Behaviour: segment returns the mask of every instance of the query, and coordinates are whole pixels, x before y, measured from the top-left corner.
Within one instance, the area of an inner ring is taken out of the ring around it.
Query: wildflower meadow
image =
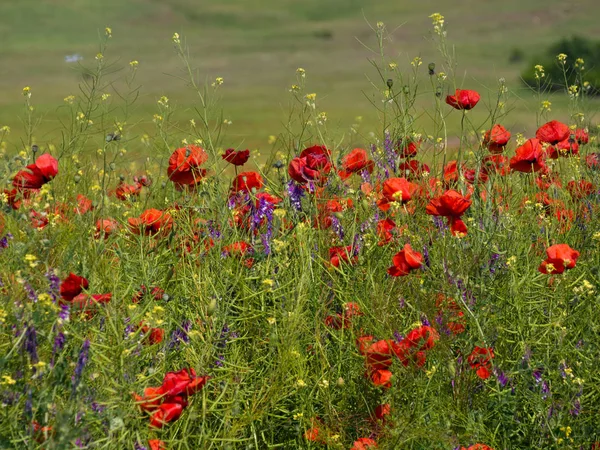
[[[531,112],[532,130],[511,129],[511,105],[519,101],[503,78],[485,88],[460,71],[444,16],[435,13],[429,36],[439,55],[435,63],[414,57],[400,62],[386,52],[387,25],[372,23],[372,68],[364,90],[379,120],[370,130],[353,123],[338,134],[319,102],[326,93],[311,90],[311,72],[298,67],[282,93],[281,125],[260,150],[251,150],[229,135],[227,117],[219,103],[228,78],[196,71],[183,34],[174,33],[170,42],[180,61],[182,78],[196,105],[188,122],[174,118],[176,107],[167,95],[156,98],[151,129],[141,129],[131,115],[143,88],[136,82],[140,61],[124,62],[111,52],[113,29],[104,29],[94,61],[83,60],[85,75],[56,111],[60,127],[42,138],[36,132],[45,119],[37,110],[35,85],[22,88],[22,130],[0,127],[0,348],[0,449],[458,449],[600,449],[600,316],[598,312],[600,273],[600,157],[595,86],[586,79],[586,61],[577,54],[557,54],[554,61],[567,82],[561,87],[565,108],[554,108],[546,95],[548,66],[535,64],[532,89],[538,106]]]

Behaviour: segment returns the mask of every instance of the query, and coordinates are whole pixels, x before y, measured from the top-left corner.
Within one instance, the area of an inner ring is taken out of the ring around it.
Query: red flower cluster
[[[495,357],[493,349],[490,347],[482,347],[476,346],[468,357],[468,362],[471,368],[475,370],[478,377],[485,380],[490,377],[491,373],[491,360]]]
[[[492,127],[492,129],[485,132],[483,141],[483,145],[493,154],[502,153],[511,137],[511,134],[506,128],[499,124],[497,124]]]
[[[373,171],[374,166],[374,162],[370,160],[366,151],[366,150],[360,148],[356,148],[342,158],[342,169],[338,172],[343,181],[348,178],[353,174],[366,170],[370,173]]]
[[[352,326],[352,319],[363,315],[358,304],[350,302],[345,305],[343,313],[339,313],[335,315],[330,315],[325,318],[325,324],[330,328],[338,330],[342,328],[347,329]]]
[[[156,235],[159,233],[166,233],[171,229],[173,222],[171,215],[163,211],[155,209],[147,209],[137,218],[129,218],[128,221],[131,231],[136,234],[142,234],[152,236]]]
[[[365,361],[367,368],[367,374],[375,385],[387,388],[391,387],[391,381],[392,373],[389,369],[393,362],[393,357],[396,356],[404,366],[408,366],[412,362],[418,367],[424,366],[426,359],[426,351],[432,349],[439,337],[439,335],[435,329],[429,326],[422,326],[410,331],[406,337],[399,342],[391,340],[381,340],[373,342],[374,340],[373,336],[363,336],[357,339],[357,343],[359,351],[365,357]]]
[[[574,268],[579,257],[580,253],[566,244],[558,244],[551,246],[546,249],[547,259],[542,263],[538,269],[541,273],[548,274],[562,274],[565,270]]]
[[[112,298],[112,293],[100,294],[88,294],[83,291],[89,288],[89,281],[85,278],[70,272],[69,276],[62,281],[60,287],[61,303],[68,304],[84,313],[90,318],[95,314],[95,305],[108,303]]]
[[[342,262],[351,265],[358,263],[358,255],[354,254],[354,250],[352,246],[338,246],[336,247],[331,247],[329,250],[329,256],[331,265],[337,268],[339,268]]]
[[[442,196],[432,199],[426,208],[426,213],[430,215],[448,217],[448,220],[451,232],[455,235],[463,235],[467,234],[467,228],[463,221],[460,218],[471,205],[470,195],[466,197],[454,190],[447,190]]]
[[[40,155],[33,164],[28,165],[25,169],[18,172],[13,179],[13,185],[18,191],[23,192],[25,197],[29,194],[31,190],[35,190],[39,189],[45,184],[52,180],[58,173],[58,161],[49,154]]]
[[[202,389],[210,377],[206,376],[198,377],[193,367],[175,372],[168,372],[164,377],[162,385],[158,387],[149,387],[144,390],[144,395],[140,396],[134,393],[134,398],[142,410],[151,413],[150,426],[158,428],[162,428],[165,424],[177,420],[181,415],[184,409],[188,404],[188,397],[194,394]]]

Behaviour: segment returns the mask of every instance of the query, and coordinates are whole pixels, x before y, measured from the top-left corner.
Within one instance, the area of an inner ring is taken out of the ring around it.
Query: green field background
[[[398,0],[222,0],[218,1],[168,0],[5,0],[0,3],[0,126],[7,125],[13,130],[9,141],[17,147],[22,131],[23,104],[22,87],[31,85],[36,112],[45,118],[36,133],[36,140],[50,141],[60,127],[57,110],[67,95],[77,95],[82,72],[75,64],[65,62],[65,56],[75,54],[83,56],[82,64],[93,64],[99,40],[107,25],[114,30],[106,58],[126,69],[130,60],[139,60],[138,82],[143,86],[132,118],[142,130],[152,128],[157,99],[166,94],[177,109],[176,118],[181,121],[192,119],[196,98],[182,79],[184,72],[170,40],[174,32],[179,32],[189,49],[191,62],[200,80],[213,80],[217,75],[224,78],[221,103],[224,117],[232,122],[227,135],[227,146],[256,148],[266,145],[268,136],[282,132],[289,101],[289,86],[295,82],[295,69],[302,66],[307,72],[307,91],[318,93],[319,107],[328,113],[330,129],[345,130],[361,115],[365,132],[375,126],[377,115],[369,100],[374,91],[368,80],[377,76],[369,61],[374,55],[365,47],[376,46],[372,25],[383,20],[393,40],[387,44],[387,54],[405,68],[415,56],[422,56],[424,73],[428,62],[442,63],[430,36],[432,12],[445,15],[449,42],[454,45],[458,60],[457,85],[482,92],[484,99],[496,89],[498,78],[504,77],[511,90],[511,113],[505,125],[516,131],[532,132],[539,101],[520,82],[519,73],[548,45],[561,37],[576,34],[600,39],[600,3],[596,0],[559,1],[523,0],[402,1]],[[567,121],[566,97],[552,95],[553,115]],[[524,60],[509,64],[510,53],[517,48],[523,51]],[[419,124],[427,131],[427,118],[423,117]]]

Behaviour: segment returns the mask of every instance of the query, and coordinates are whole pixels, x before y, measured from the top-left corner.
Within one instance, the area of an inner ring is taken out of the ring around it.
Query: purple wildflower
[[[577,399],[574,401],[573,408],[569,411],[571,415],[572,416],[576,417],[580,414],[581,410],[581,404],[579,399]]]
[[[37,352],[37,336],[36,331],[33,325],[29,325],[25,330],[24,346],[24,350],[28,353],[30,358],[31,364],[36,364],[39,360]]]
[[[330,218],[331,218],[332,228],[340,240],[343,240],[345,236],[344,230],[339,220],[335,215],[331,215]]]
[[[504,388],[508,383],[509,379],[508,378],[504,372],[498,368],[495,368],[494,372],[500,385]]]
[[[66,341],[66,337],[63,332],[59,332],[57,336],[55,337],[53,347],[52,356],[50,364],[50,367],[54,367],[56,355],[63,349]]]
[[[294,209],[299,212],[302,211],[302,205],[301,200],[305,193],[303,189],[298,185],[291,180],[287,183],[287,189],[291,204]]]
[[[169,348],[172,349],[178,347],[181,342],[188,343],[189,339],[188,333],[192,327],[192,322],[188,320],[184,320],[179,328],[173,331],[169,345]]]
[[[74,374],[72,377],[72,390],[73,394],[74,394],[81,380],[82,374],[88,360],[89,351],[90,343],[89,339],[86,339],[79,354],[77,363]]]
[[[61,309],[58,314],[60,320],[63,321],[63,322],[68,320],[70,315],[69,306],[65,304],[60,305]]]
[[[25,282],[23,286],[27,293],[27,297],[32,301],[35,303],[38,301],[38,297],[35,291],[31,285],[27,282]]]
[[[428,268],[432,267],[431,266],[430,258],[428,248],[425,244],[423,247],[423,255],[425,266]]]

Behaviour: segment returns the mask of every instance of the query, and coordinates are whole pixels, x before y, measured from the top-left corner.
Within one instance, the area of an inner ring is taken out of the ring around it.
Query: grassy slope
[[[372,91],[364,74],[375,76],[367,58],[373,56],[358,40],[374,46],[373,33],[366,22],[385,21],[390,29],[397,27],[388,53],[405,62],[420,54],[425,62],[440,60],[427,38],[430,27],[429,13],[438,12],[445,14],[451,42],[455,44],[462,78],[458,83],[485,92],[486,87],[494,88],[498,77],[503,76],[522,99],[510,115],[511,125],[519,130],[531,127],[536,104],[518,82],[518,74],[523,65],[509,65],[507,61],[511,48],[518,47],[531,55],[558,36],[579,33],[598,38],[600,30],[596,17],[600,7],[595,0],[582,0],[576,5],[564,1],[508,0],[502,3],[502,13],[494,2],[465,0],[453,6],[430,0],[414,2],[351,0],[271,0],[267,9],[265,0],[225,0],[216,2],[187,0],[108,0],[101,2],[86,0],[22,0],[0,3],[0,93],[0,123],[14,128],[13,141],[18,136],[22,86],[29,85],[34,89],[34,102],[49,120],[37,134],[41,140],[58,126],[54,111],[65,96],[77,92],[78,72],[63,60],[65,55],[79,52],[89,64],[97,50],[98,32],[111,25],[114,35],[109,54],[121,58],[122,66],[132,59],[140,60],[140,81],[144,88],[136,116],[150,127],[155,100],[165,93],[183,110],[178,117],[192,117],[189,108],[195,103],[184,83],[173,76],[181,75],[180,65],[171,47],[170,38],[175,31],[185,36],[193,61],[202,77],[223,76],[226,80],[223,103],[226,117],[234,121],[230,131],[231,145],[261,146],[268,135],[279,133],[287,102],[287,88],[294,80],[294,70],[303,66],[309,74],[309,90],[318,92],[332,123],[346,128],[357,115],[365,116],[368,128],[375,116],[361,90]]]

